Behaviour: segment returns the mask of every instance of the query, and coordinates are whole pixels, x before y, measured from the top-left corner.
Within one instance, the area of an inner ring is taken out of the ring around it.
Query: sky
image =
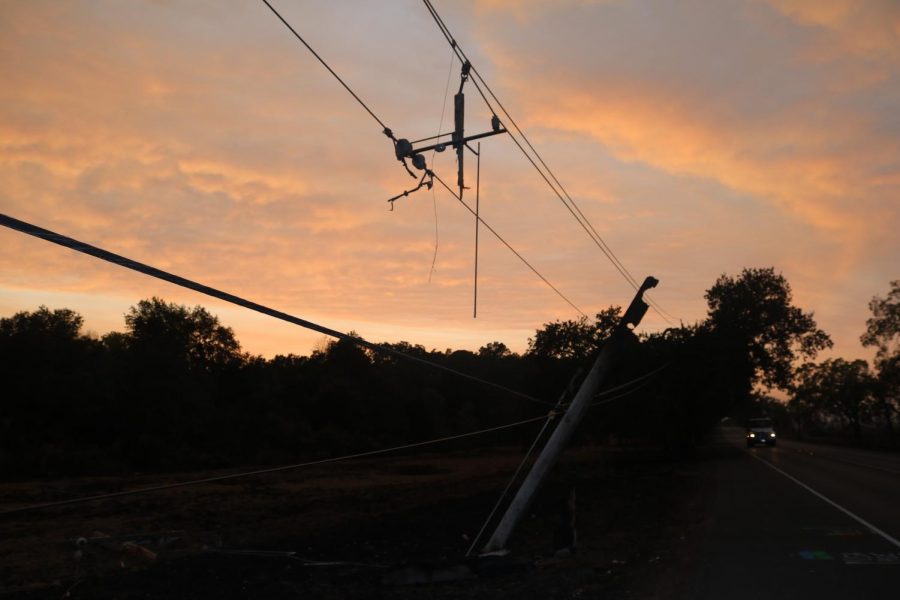
[[[385,200],[414,186],[377,123],[261,2],[200,0],[88,1],[0,0],[0,212],[306,319],[376,341],[406,341],[432,348],[476,349],[496,339],[520,353],[541,324],[580,315],[482,227],[479,233],[477,318],[473,318],[475,219],[443,189],[423,190],[390,204]],[[795,304],[812,313],[836,344],[825,356],[872,357],[859,343],[872,296],[885,296],[900,270],[900,4],[892,0],[646,1],[432,0],[461,47],[607,244],[638,281],[651,274],[661,281],[651,297],[678,321],[691,324],[706,317],[704,293],[721,274],[737,275],[745,267],[773,267],[791,283]],[[460,84],[460,66],[422,2],[411,0],[309,2],[272,0],[275,7],[398,137],[416,140],[452,129],[452,96]],[[77,310],[92,334],[124,330],[124,314],[141,299],[156,296],[185,305],[203,305],[234,330],[244,349],[254,355],[307,354],[327,341],[319,335],[3,228],[0,232],[0,317],[42,306]],[[628,303],[635,294],[506,135],[482,139],[479,204],[482,218],[585,314]],[[489,131],[491,113],[467,82],[466,133]],[[455,182],[455,156],[448,152],[427,156],[442,179]],[[658,331],[670,326],[659,312],[649,311],[639,330]],[[475,161],[466,158],[466,201],[474,201]]]

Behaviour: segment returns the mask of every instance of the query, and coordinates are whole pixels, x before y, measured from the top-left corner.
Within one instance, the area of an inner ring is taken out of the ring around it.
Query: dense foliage
[[[307,356],[288,355],[265,359],[244,354],[233,332],[203,307],[189,308],[154,298],[140,301],[125,315],[125,330],[97,338],[82,334],[82,318],[71,310],[41,308],[0,319],[0,375],[5,383],[0,409],[0,473],[15,478],[54,475],[201,468],[277,463],[365,450],[445,436],[511,422],[546,413],[547,407],[389,354],[374,353],[346,340],[331,342]],[[792,305],[789,284],[771,269],[746,270],[737,277],[722,276],[708,292],[709,316],[702,322],[640,337],[630,334],[604,387],[612,389],[655,370],[654,375],[599,399],[628,394],[593,408],[579,438],[641,440],[674,448],[692,446],[726,415],[745,417],[760,411],[756,393],[769,386],[793,390],[796,417],[814,420],[829,410],[855,427],[870,413],[853,413],[853,403],[864,388],[867,407],[888,396],[873,381],[895,390],[897,355],[885,350],[879,377],[869,375],[865,364],[831,362],[795,369],[798,358],[809,358],[831,343],[809,314]],[[528,351],[518,356],[497,340],[475,351],[432,351],[403,341],[385,346],[555,403],[581,367],[589,367],[622,313],[612,306],[589,320],[548,322],[529,339]],[[455,448],[498,443],[528,443],[538,424],[456,443]],[[843,390],[840,396],[821,395],[823,385]]]
[[[859,359],[849,361],[839,358],[826,360],[819,364],[808,364],[801,367],[793,385],[790,402],[785,406],[774,406],[785,426],[799,436],[825,438],[862,445],[875,445],[888,448],[900,448],[895,422],[900,406],[900,281],[893,281],[887,297],[874,297],[868,305],[873,315],[867,320],[866,330],[860,338],[863,345],[877,348],[873,369],[866,361]]]

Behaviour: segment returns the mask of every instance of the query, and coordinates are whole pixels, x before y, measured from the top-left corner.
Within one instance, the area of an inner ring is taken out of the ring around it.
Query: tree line
[[[859,337],[863,346],[877,348],[873,366],[863,359],[848,360],[841,358],[832,358],[817,364],[811,363],[802,365],[797,371],[790,401],[786,407],[790,427],[800,436],[836,437],[859,445],[875,445],[892,448],[898,448],[898,434],[895,421],[900,407],[900,280],[890,282],[890,290],[885,297],[876,296],[868,303],[871,315],[866,322],[866,331]]]
[[[546,414],[547,407],[392,355],[365,350],[348,339],[329,342],[307,356],[281,355],[269,359],[244,353],[232,330],[202,306],[188,307],[153,298],[140,301],[125,314],[125,330],[98,337],[82,333],[83,318],[73,310],[42,307],[0,319],[0,375],[5,383],[0,415],[0,472],[8,478],[174,470],[278,463],[355,452],[446,436]],[[630,395],[593,409],[578,435],[583,439],[633,439],[679,448],[694,445],[725,416],[749,417],[765,408],[758,391],[775,387],[794,393],[788,407],[800,422],[841,415],[826,389],[843,389],[841,381],[821,377],[836,361],[797,367],[831,345],[829,336],[817,327],[813,315],[793,305],[789,283],[772,269],[746,269],[737,276],[722,275],[706,293],[708,313],[704,321],[628,338],[605,387],[613,388],[664,366],[658,373],[625,389]],[[478,350],[431,350],[404,341],[382,345],[555,403],[580,367],[588,367],[614,328],[622,309],[612,306],[589,319],[550,322],[536,331],[523,354],[512,353],[500,340],[487,343]],[[442,450],[529,443],[539,424],[456,442]],[[871,344],[879,344],[878,377],[897,370],[896,329],[871,325]],[[866,385],[865,415],[881,415],[891,423],[897,407],[895,378],[892,389]],[[900,293],[896,287],[880,311],[894,310]]]

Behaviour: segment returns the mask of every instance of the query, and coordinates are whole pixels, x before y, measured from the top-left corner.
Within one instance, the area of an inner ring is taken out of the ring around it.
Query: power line
[[[629,390],[601,400],[597,400],[590,405],[592,407],[603,405],[610,403],[628,396],[649,385],[652,382],[648,380]],[[611,390],[605,393],[611,392]],[[601,395],[597,397],[603,396]]]
[[[660,372],[671,366],[671,363],[666,363],[661,366],[651,371],[619,385],[600,392],[596,397],[599,398],[604,397],[618,390],[628,387],[638,382],[654,376]]]
[[[264,314],[368,349],[379,353],[391,355],[468,379],[529,401],[545,405],[553,404],[501,385],[413,355],[404,353],[384,345],[373,343],[359,337],[353,336],[265,306],[170,273],[145,264],[11,217],[0,213],[0,225],[71,249],[146,275]]]
[[[435,173],[432,172],[433,177],[481,223],[524,264],[561,298],[579,313],[587,319],[587,314],[576,305],[547,279],[492,227],[474,210],[452,189]]]
[[[518,141],[511,131],[508,131],[510,137],[525,157],[531,164],[575,219],[623,278],[636,290],[640,287],[638,282],[600,234],[550,168],[508,111],[473,65],[472,71],[495,101],[505,116],[543,167],[542,171],[522,145]],[[666,322],[673,325],[666,315],[672,316],[648,296],[644,297]],[[548,179],[548,174],[556,186]]]
[[[439,242],[438,213],[436,195],[436,191],[432,184],[431,188],[435,221],[435,245],[431,267],[429,273],[428,282],[430,285],[435,268]],[[431,139],[436,139],[441,137],[441,132],[446,111],[447,100],[449,92],[454,63],[454,55],[451,51],[450,61],[447,78],[445,86],[445,95],[442,104],[442,108],[437,135]],[[432,150],[430,168],[433,169],[435,160],[436,148]]]
[[[566,388],[559,397],[556,404],[539,431],[513,474],[508,481],[504,489],[499,496],[492,509],[486,518],[467,551],[466,556],[470,555],[477,545],[487,527],[525,466],[532,453],[548,428],[550,424],[559,413],[564,413],[566,399],[571,396],[576,382],[584,372],[580,367],[571,378]]]
[[[44,509],[85,503],[107,499],[155,492],[160,491],[290,470],[353,459],[380,455],[407,449],[432,445],[517,427],[543,420],[543,425],[494,508],[491,512],[476,539],[480,536],[523,467],[552,420],[556,417],[563,406],[561,402],[557,402],[553,411],[547,415],[542,415],[506,424],[455,435],[382,449],[294,464],[210,477],[148,487],[24,506],[0,511],[0,516],[4,516]],[[668,363],[658,368],[599,394],[598,398],[649,378],[671,365]],[[594,402],[591,406],[603,405],[628,396],[649,385],[650,381],[644,381],[641,385],[620,394]]]
[[[613,252],[562,185],[510,114],[503,105],[477,70],[473,67],[474,73],[544,168],[547,174],[542,170],[510,131],[510,137],[540,175],[581,226],[619,272],[634,289],[638,289],[638,283]],[[382,128],[384,134],[396,142],[393,133],[371,109],[271,4],[268,0],[261,0],[271,11],[372,117]],[[453,37],[448,28],[429,0],[423,1],[454,52],[462,63],[468,61],[466,56]],[[487,106],[495,113],[493,106],[475,79],[473,83]],[[670,323],[657,303],[648,297],[649,302],[666,321]],[[556,186],[551,182],[550,177],[556,182]],[[576,308],[583,316],[583,311]]]
[[[457,56],[461,63],[469,62],[465,54],[459,46],[446,26],[440,16],[428,0],[423,0],[426,6],[451,48]],[[487,106],[495,113],[489,101],[481,88],[475,80],[471,80]]]
[[[506,497],[542,437],[547,430],[550,424],[558,414],[565,412],[565,400],[567,394],[574,384],[578,374],[576,374],[566,391],[558,400],[556,405],[549,415],[502,492],[472,542],[466,554],[467,557],[472,553],[481,537]],[[606,390],[597,396],[598,398],[652,377],[670,365],[669,362],[660,367],[620,385]],[[591,406],[603,405],[628,396],[648,385],[649,381],[645,380],[643,384],[623,393],[595,402]]]
[[[267,0],[261,0],[293,34],[320,62],[382,127],[386,135],[396,142],[392,132],[383,122],[343,80],[327,63],[299,34]],[[572,307],[583,316],[587,317],[586,313],[579,308],[566,297],[541,274],[495,231],[487,223],[481,222],[544,282],[549,286]],[[449,31],[443,26],[442,30],[450,43],[453,51],[462,63],[466,62],[464,55],[449,35]],[[438,23],[442,25],[439,15],[434,10],[426,0],[426,4]],[[490,106],[488,99],[477,83],[473,81],[484,101]],[[458,195],[448,189],[469,211],[478,216],[467,204],[460,199]],[[436,242],[435,258],[437,249],[437,240]],[[434,137],[441,137],[440,133]],[[443,185],[447,187],[444,182],[440,180]]]
[[[394,136],[390,129],[384,123],[326,62],[305,40],[279,12],[270,4],[268,0],[261,0],[290,31],[316,58],[372,117],[382,128],[385,135],[394,140]]]
[[[480,82],[508,120],[543,167],[543,171],[509,129],[508,133],[515,144],[575,219],[623,278],[637,291],[639,284],[605,241],[547,164],[474,65],[470,68],[478,81],[472,80],[490,110],[496,115],[496,111],[477,83]],[[462,60],[469,60],[430,1],[422,0],[447,41]],[[672,316],[648,296],[647,300],[666,322],[673,324],[665,315]],[[556,186],[550,181],[551,177]]]
[[[49,508],[78,504],[107,499],[148,493],[266,474],[365,457],[380,455],[407,449],[416,448],[512,428],[547,419],[547,414],[493,427],[445,437],[376,450],[294,464],[186,481],[176,482],[142,488],[37,504],[0,511],[0,516],[15,514]]]
[[[504,489],[478,532],[474,537],[466,553],[467,558],[473,552],[488,525],[496,513],[514,483],[523,469],[534,450],[556,415],[553,413],[546,417],[543,425],[539,431]]]
[[[579,208],[564,189],[530,141],[478,71],[476,67],[472,65],[472,71],[480,81],[501,110],[537,158],[565,195],[565,199],[510,131],[510,137],[528,160],[577,221],[620,273],[636,290],[639,286],[637,281],[624,267],[591,225],[589,230],[583,220],[590,224]],[[442,33],[462,60],[469,61],[467,57],[450,32],[448,28],[429,0],[423,1]],[[489,109],[495,114],[496,111],[481,89],[473,81]],[[566,198],[571,202],[575,210],[567,203]]]

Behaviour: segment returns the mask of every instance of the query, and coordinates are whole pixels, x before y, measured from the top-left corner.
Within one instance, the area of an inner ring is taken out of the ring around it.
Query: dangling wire
[[[498,111],[511,126],[508,131],[510,138],[560,201],[572,215],[588,236],[625,280],[630,285],[637,291],[639,283],[615,254],[607,242],[603,239],[572,197],[563,186],[476,68],[472,66],[472,82],[490,111],[496,115]],[[467,56],[457,42],[430,0],[423,0],[424,5],[434,20],[438,28],[460,61],[468,61]],[[648,296],[644,296],[653,309],[670,325],[675,325],[668,317],[676,318]],[[524,143],[519,141],[513,131],[521,137]],[[489,97],[495,102],[490,102]]]
[[[436,196],[436,191],[432,185],[433,202],[435,233],[434,251],[428,279],[428,283],[431,283],[433,274],[435,269],[437,254],[438,256],[439,239],[438,214]]]
[[[548,414],[541,428],[496,502],[472,542],[466,553],[466,557],[471,555],[497,511],[506,498],[508,493],[517,479],[550,425],[558,416],[564,415],[568,407],[569,399],[575,392],[575,383],[581,379],[584,369],[579,367],[573,375],[568,384],[559,397],[553,408]]]
[[[449,87],[452,76],[455,59],[455,52],[451,47],[450,58],[450,62],[448,70],[448,74],[445,86],[445,96],[442,103],[442,110],[437,134],[435,138],[440,138],[446,111],[447,100],[449,93]],[[436,191],[432,185],[433,206],[435,221],[435,241],[433,257],[428,279],[428,283],[431,283],[435,268],[439,245],[438,209],[437,208]],[[431,161],[431,169],[433,169],[436,154],[436,150],[432,150]]]
[[[473,306],[473,318],[477,318],[478,279],[478,262],[479,240],[480,210],[480,174],[481,146],[480,142],[478,143],[477,158],[476,181],[476,197],[475,220],[475,246],[474,269],[474,283]]]

